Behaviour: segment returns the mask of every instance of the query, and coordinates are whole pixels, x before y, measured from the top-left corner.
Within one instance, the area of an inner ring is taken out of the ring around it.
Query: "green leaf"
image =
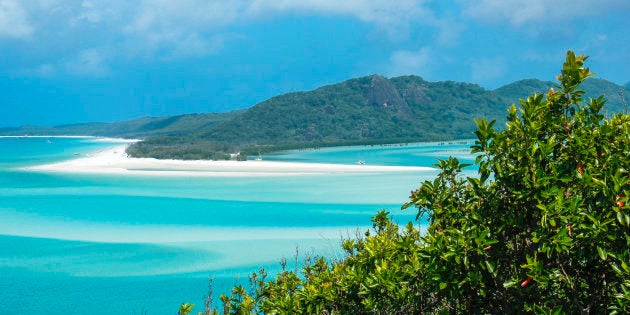
[[[606,260],[607,258],[607,252],[599,246],[597,246],[597,251],[599,255],[599,256],[602,260]]]
[[[551,313],[553,315],[559,315],[563,314],[563,311],[561,306],[557,306],[559,307],[554,308]]]
[[[488,271],[492,274],[496,276],[495,267],[492,263],[487,260],[485,260],[485,263]]]
[[[619,223],[623,226],[629,226],[630,224],[630,216],[626,215],[621,211],[618,211],[617,214],[617,219]]]

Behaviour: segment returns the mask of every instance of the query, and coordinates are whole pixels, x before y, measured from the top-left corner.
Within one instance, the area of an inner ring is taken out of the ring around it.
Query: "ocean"
[[[370,218],[381,208],[391,212],[395,221],[404,224],[410,221],[421,227],[427,222],[415,221],[416,210],[401,211],[400,207],[423,180],[434,178],[438,171],[345,173],[293,176],[247,177],[175,177],[49,173],[24,170],[28,166],[52,163],[84,156],[120,144],[92,138],[21,138],[0,138],[0,314],[175,314],[183,301],[197,304],[193,312],[203,311],[203,299],[208,291],[208,278],[213,276],[215,296],[230,289],[233,284],[245,281],[251,272],[264,268],[272,273],[280,269],[280,262],[284,257],[291,261],[306,254],[341,258],[340,241],[371,228]],[[370,165],[428,166],[451,155],[472,163],[473,158],[469,153],[470,142],[456,142],[331,148],[291,151],[262,157],[266,160],[355,164],[358,160]]]

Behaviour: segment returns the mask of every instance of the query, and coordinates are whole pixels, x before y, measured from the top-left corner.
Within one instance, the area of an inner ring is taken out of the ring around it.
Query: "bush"
[[[585,100],[579,86],[592,73],[583,65],[586,58],[568,51],[556,88],[543,95],[535,94],[521,101],[521,108],[510,107],[505,130],[498,131],[485,119],[477,120],[476,140],[471,152],[477,155],[478,177],[464,179],[461,173],[466,165],[453,158],[439,161],[440,173],[434,181],[425,181],[403,208],[417,207],[419,216],[428,216],[429,226],[424,236],[410,223],[401,231],[382,211],[373,218],[374,234],[367,232],[364,238],[344,241],[345,259],[333,263],[321,257],[306,263],[301,272],[285,270],[269,281],[263,271],[253,274],[251,291],[236,286],[230,295],[222,297],[224,314],[317,314],[524,313],[554,314],[567,313],[630,313],[630,205],[630,117],[626,112],[605,119],[600,111],[605,102],[603,97]]]
[[[427,286],[440,288],[434,292],[439,305],[451,311],[502,313],[528,312],[545,313],[598,313],[613,312],[628,313],[630,309],[630,272],[628,251],[630,247],[630,213],[627,201],[630,188],[630,115],[618,114],[607,120],[599,113],[606,100],[601,97],[584,102],[579,86],[591,73],[583,65],[586,58],[569,51],[561,73],[557,93],[552,87],[546,95],[533,95],[521,102],[520,111],[514,106],[508,110],[507,128],[499,133],[485,120],[477,121],[476,142],[471,151],[478,155],[479,178],[461,179],[458,175],[462,167],[455,158],[440,162],[441,174],[432,182],[425,182],[411,197],[412,201],[405,206],[414,205],[430,217],[430,225],[421,250],[428,258],[425,264],[429,277],[423,280]]]

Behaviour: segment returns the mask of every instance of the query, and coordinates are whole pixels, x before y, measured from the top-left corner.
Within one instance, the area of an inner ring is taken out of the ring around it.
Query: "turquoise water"
[[[470,140],[452,142],[399,144],[363,146],[337,147],[327,148],[297,150],[280,153],[282,154],[265,156],[264,159],[269,160],[310,162],[319,163],[329,163],[352,164],[362,161],[369,165],[408,166],[431,166],[436,163],[436,158],[445,158],[449,156],[453,156],[470,163],[474,162],[470,155],[470,147],[474,141]]]
[[[351,236],[370,227],[369,218],[381,208],[393,213],[396,221],[403,223],[415,220],[415,211],[399,211],[411,190],[417,188],[422,180],[435,177],[436,171],[321,175],[282,177],[197,178],[87,175],[45,173],[22,170],[25,166],[42,164],[76,158],[115,144],[91,139],[31,138],[0,138],[0,314],[173,314],[182,302],[194,302],[201,311],[209,276],[214,276],[215,293],[226,290],[239,279],[262,267],[278,271],[280,259],[294,256],[296,250],[340,258],[339,245],[341,238]],[[412,144],[404,146],[340,148],[289,152],[263,158],[290,161],[352,163],[362,160],[371,165],[406,165],[429,166],[439,157],[454,155],[470,160],[467,144]]]

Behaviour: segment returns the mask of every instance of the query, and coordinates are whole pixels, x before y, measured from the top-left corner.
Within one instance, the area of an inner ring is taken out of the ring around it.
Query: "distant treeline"
[[[380,139],[355,140],[323,142],[310,142],[270,145],[255,145],[239,147],[228,143],[212,142],[208,141],[204,142],[199,141],[193,142],[180,139],[160,137],[156,137],[136,144],[127,149],[127,153],[135,157],[151,157],[161,159],[171,159],[194,160],[206,159],[215,160],[225,160],[229,159],[238,160],[245,160],[251,156],[257,156],[282,151],[305,149],[316,149],[330,147],[368,145],[386,145],[405,144],[421,142],[425,142],[428,140],[421,138],[402,138]]]

